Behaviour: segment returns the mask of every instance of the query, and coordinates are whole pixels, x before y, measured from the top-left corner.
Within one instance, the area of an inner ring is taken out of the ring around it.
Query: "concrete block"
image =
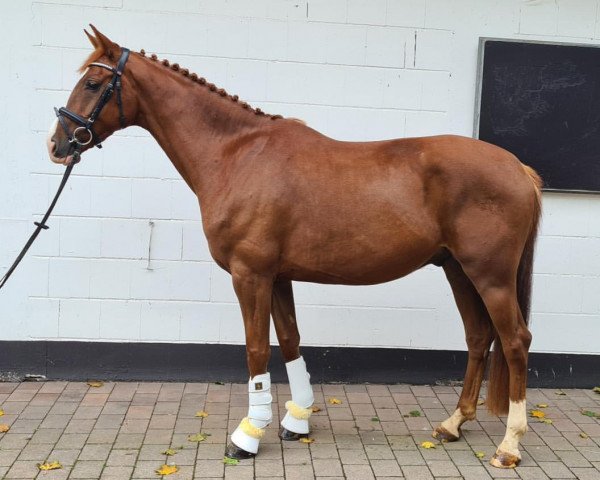
[[[388,25],[414,27],[423,27],[425,23],[425,18],[426,2],[419,0],[387,0],[387,11],[386,22]]]
[[[180,318],[179,305],[174,302],[166,302],[149,301],[141,303],[141,320],[140,337],[145,340],[162,341],[175,341],[180,339]]]
[[[181,304],[181,340],[187,342],[201,342],[216,343],[222,340],[220,333],[222,323],[228,325],[231,323],[229,319],[237,320],[239,324],[238,329],[243,329],[243,325],[240,320],[241,316],[238,305],[228,304],[200,303],[190,303],[186,302]]]
[[[101,256],[109,258],[132,258],[134,259],[147,258],[148,252],[150,230],[149,221],[128,219],[111,219],[103,219],[101,223]]]
[[[95,259],[90,261],[90,277],[89,281],[90,287],[90,298],[96,298],[127,299],[130,297],[131,273],[132,262],[128,260],[119,260]]]
[[[141,303],[133,301],[118,301],[107,300],[100,302],[101,307],[100,316],[100,326],[99,335],[101,339],[118,340],[140,340],[141,314]]]
[[[366,55],[365,64],[369,66],[375,66],[403,68],[405,65],[407,40],[413,36],[413,31],[402,28],[371,26],[367,28],[366,45]]]
[[[49,265],[49,297],[72,298],[88,298],[90,293],[90,261],[87,259],[51,258]]]
[[[453,39],[454,35],[452,32],[439,30],[418,30],[416,36],[416,45],[414,67],[419,69],[436,70],[448,70],[451,64],[453,48]]]
[[[538,2],[531,2],[523,3],[520,8],[520,24],[519,33],[530,35],[557,35],[558,13],[558,2],[550,1],[540,1]]]
[[[384,25],[386,22],[387,0],[347,0],[347,23],[376,25]]]
[[[132,179],[131,202],[131,214],[137,218],[162,219],[167,219],[171,218],[171,180],[147,179]]]
[[[157,259],[160,260],[178,260],[182,258],[182,222],[166,220],[167,221],[156,220],[152,229],[152,239],[149,253],[151,260]]]
[[[26,317],[27,331],[30,337],[35,339],[42,338],[56,338],[59,333],[59,300],[43,298],[34,298],[29,300],[30,312]]]
[[[259,59],[274,60],[287,58],[288,22],[283,21],[260,19],[249,19],[249,26],[248,51],[248,57],[254,59]]]
[[[308,0],[307,17],[309,21],[320,22],[345,23],[347,19],[347,4],[346,0]]]
[[[211,17],[207,22],[207,26],[206,53],[211,56],[216,56],[238,58],[245,58],[248,56],[249,24],[248,19],[243,18],[221,17]]]
[[[64,340],[71,339],[95,339],[99,338],[99,331],[101,307],[100,302],[87,300],[67,299],[61,299],[60,304],[59,327],[59,337]]]
[[[59,231],[60,245],[60,256],[87,257],[98,257],[101,253],[101,220],[96,218],[74,217],[60,218],[60,227]]]
[[[131,217],[132,213],[132,187],[131,180],[118,178],[100,178],[89,181],[90,191],[90,212],[93,216],[104,217]]]

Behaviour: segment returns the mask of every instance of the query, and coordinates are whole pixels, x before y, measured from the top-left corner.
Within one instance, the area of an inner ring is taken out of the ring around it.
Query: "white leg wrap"
[[[272,421],[272,411],[271,404],[272,402],[270,374],[268,372],[254,377],[249,380],[248,388],[249,394],[249,407],[247,416],[236,429],[231,437],[232,442],[240,448],[248,452],[257,453],[259,444],[265,427]]]
[[[310,416],[310,412],[301,412],[312,406],[314,402],[314,397],[310,382],[310,376],[307,371],[305,362],[302,356],[293,361],[286,363],[286,367],[292,396],[292,405],[285,405],[288,410],[281,424],[284,428],[292,432],[303,434],[309,433],[309,425],[308,416]]]
[[[507,427],[505,436],[498,448],[498,452],[506,452],[519,458],[520,460],[521,456],[519,450],[519,441],[527,431],[527,422],[526,401],[522,400],[517,402],[510,401],[509,408],[509,412],[507,422]]]

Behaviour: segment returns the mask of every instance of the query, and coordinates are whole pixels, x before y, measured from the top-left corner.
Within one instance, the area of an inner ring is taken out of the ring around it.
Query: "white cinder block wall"
[[[44,145],[46,131],[53,118],[52,106],[64,104],[77,78],[76,70],[91,48],[81,30],[90,21],[115,40],[135,50],[143,48],[184,65],[266,111],[305,119],[312,126],[337,139],[365,140],[444,133],[472,135],[478,37],[485,36],[590,43],[600,41],[599,1],[595,0],[168,0],[48,0],[1,3],[0,55],[1,172],[0,179],[0,273],[4,272],[32,229],[31,222],[44,212],[64,170],[48,161]],[[78,166],[50,224],[25,262],[0,295],[0,336],[4,339],[76,339],[98,341],[137,341],[243,343],[242,321],[228,277],[211,260],[201,229],[197,202],[153,140],[141,129],[130,128],[107,141],[104,150],[89,152]],[[465,349],[462,326],[441,270],[432,267],[390,284],[368,287],[295,285],[303,343],[310,345],[406,347],[432,349]],[[544,194],[545,212],[536,265],[533,325],[535,351],[597,353],[600,324],[600,195]]]

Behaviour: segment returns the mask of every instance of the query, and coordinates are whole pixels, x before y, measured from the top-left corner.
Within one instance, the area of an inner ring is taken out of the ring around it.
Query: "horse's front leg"
[[[231,436],[231,442],[228,446],[226,456],[241,459],[255,456],[266,427],[272,420],[270,373],[266,372],[270,355],[269,332],[271,298],[273,283],[272,277],[259,275],[245,271],[243,273],[232,271],[233,285],[240,304],[245,328],[247,357],[250,378],[248,386],[249,396],[249,406],[248,413]]]
[[[279,435],[282,440],[298,440],[298,438],[307,436],[309,432],[309,418],[312,413],[311,407],[314,402],[313,392],[310,383],[310,376],[307,371],[305,361],[300,355],[299,349],[300,337],[297,326],[293,294],[291,281],[277,281],[273,287],[272,314],[279,343],[286,366],[292,399],[285,404],[287,412],[281,423],[281,429]]]

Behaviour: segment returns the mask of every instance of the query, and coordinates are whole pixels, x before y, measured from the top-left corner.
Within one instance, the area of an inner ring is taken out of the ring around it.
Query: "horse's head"
[[[91,25],[95,37],[84,30],[95,49],[81,67],[82,76],[71,93],[66,106],[56,110],[57,117],[48,134],[47,147],[52,162],[67,164],[71,162],[75,150],[82,152],[99,144],[114,132],[131,124],[137,110],[136,101],[125,68],[130,52],[113,42]]]

